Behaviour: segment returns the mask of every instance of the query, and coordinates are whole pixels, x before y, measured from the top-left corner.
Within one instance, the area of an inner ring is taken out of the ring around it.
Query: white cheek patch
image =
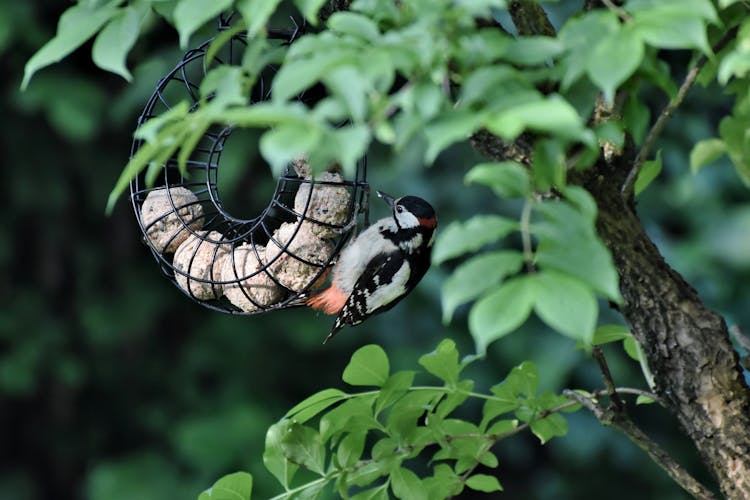
[[[400,213],[396,211],[396,217],[401,228],[411,228],[416,227],[420,225],[418,218],[413,214],[405,210]]]

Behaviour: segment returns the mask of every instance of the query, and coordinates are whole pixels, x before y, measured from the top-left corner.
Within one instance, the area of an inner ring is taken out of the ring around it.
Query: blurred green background
[[[413,369],[419,355],[432,349],[443,337],[452,337],[465,355],[473,352],[463,310],[447,328],[440,323],[440,287],[450,268],[434,268],[415,292],[397,308],[321,346],[332,320],[301,309],[250,317],[229,317],[195,305],[164,278],[140,238],[130,205],[123,198],[110,218],[103,216],[106,197],[127,160],[135,121],[158,78],[181,58],[174,30],[160,24],[136,45],[131,57],[134,80],[131,85],[92,66],[89,44],[62,63],[39,72],[25,93],[18,90],[25,62],[54,32],[58,17],[67,3],[0,0],[1,123],[3,220],[0,235],[0,499],[192,499],[221,475],[240,469],[254,473],[256,498],[267,498],[279,490],[261,463],[265,429],[302,398],[325,387],[344,387],[339,376],[354,349],[375,341],[387,350],[395,369]],[[689,149],[696,140],[710,136],[728,104],[718,91],[697,88],[669,126],[662,142],[665,170],[638,202],[644,223],[668,259],[732,325],[750,325],[750,309],[746,308],[750,268],[750,205],[747,191],[724,160],[693,177],[687,170]],[[508,498],[615,498],[685,498],[679,489],[633,445],[583,412],[569,415],[570,434],[542,448],[530,434],[499,443],[499,477]],[[409,193],[426,197],[437,208],[442,225],[478,213],[498,212],[517,217],[519,207],[462,183],[462,173],[477,157],[466,145],[452,148],[429,170],[419,165],[422,145],[416,144],[397,158],[377,148],[369,159],[369,181],[377,188],[398,195]],[[601,386],[596,365],[569,341],[532,320],[520,331],[492,345],[486,360],[473,364],[469,373],[482,391],[501,380],[511,367],[528,358],[539,363],[543,389]],[[679,433],[676,421],[655,405],[634,409],[635,420],[701,479],[709,481],[689,441]],[[618,345],[605,348],[618,384],[643,387],[638,366],[623,355]],[[258,162],[252,141],[223,160],[228,168]],[[678,78],[687,60],[675,55],[673,72]],[[656,94],[646,96],[657,110],[666,98]],[[604,307],[602,321],[617,321],[617,315]],[[385,216],[384,208],[373,202],[373,217]]]

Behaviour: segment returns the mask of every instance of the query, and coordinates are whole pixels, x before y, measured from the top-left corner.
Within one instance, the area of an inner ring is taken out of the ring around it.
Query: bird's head
[[[419,227],[434,229],[437,225],[437,219],[435,211],[431,205],[421,198],[414,196],[405,196],[397,199],[381,191],[377,191],[378,196],[391,206],[396,224],[400,229],[409,229]]]

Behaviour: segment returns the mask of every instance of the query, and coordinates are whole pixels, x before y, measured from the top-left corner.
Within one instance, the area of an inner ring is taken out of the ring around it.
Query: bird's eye
[[[399,205],[396,209],[398,213],[402,213],[403,211],[403,207]]]

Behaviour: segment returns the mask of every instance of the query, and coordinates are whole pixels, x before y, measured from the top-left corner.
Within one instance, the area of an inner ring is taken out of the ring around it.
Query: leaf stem
[[[321,483],[325,483],[336,477],[340,475],[338,472],[331,475],[327,475],[289,490],[286,490],[285,492],[275,496],[269,500],[281,500],[291,498],[295,494],[317,485]]]

